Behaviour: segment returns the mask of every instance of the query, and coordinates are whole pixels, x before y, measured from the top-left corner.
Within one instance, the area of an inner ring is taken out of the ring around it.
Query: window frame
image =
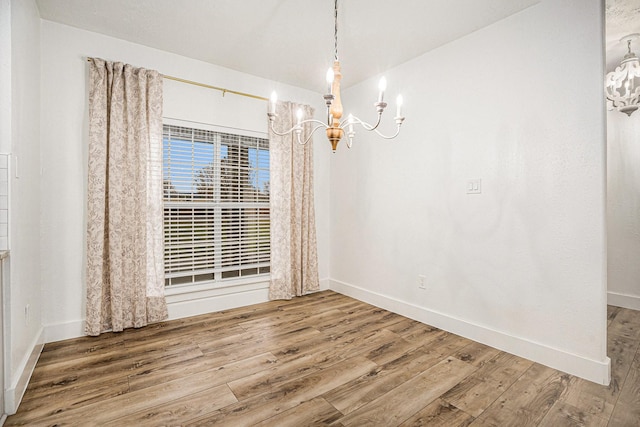
[[[214,279],[194,282],[165,285],[165,295],[172,295],[185,294],[210,290],[237,287],[252,289],[256,285],[261,285],[268,282],[270,277],[270,263],[268,264],[269,272],[255,274],[246,276],[223,278],[221,272],[214,272]],[[215,201],[197,202],[192,203],[193,207],[208,205],[212,206],[214,213],[214,228],[220,231],[222,211],[225,205],[238,205],[238,208],[245,208],[251,205],[269,208],[269,202],[253,202],[236,202],[222,201],[220,197],[220,189],[221,171],[220,164],[223,141],[219,139],[214,142],[214,167],[217,172]],[[212,124],[164,117],[163,122],[163,151],[164,149],[164,125],[175,126],[197,130],[229,134],[253,138],[268,139],[268,133],[228,127]],[[177,207],[177,202],[165,200],[163,190],[163,213],[167,205]],[[163,152],[163,181],[164,179],[164,150]],[[165,232],[165,222],[163,218],[163,236]],[[238,270],[243,269],[242,265],[238,265]],[[219,247],[220,241],[215,245]],[[222,232],[216,231],[217,235]]]

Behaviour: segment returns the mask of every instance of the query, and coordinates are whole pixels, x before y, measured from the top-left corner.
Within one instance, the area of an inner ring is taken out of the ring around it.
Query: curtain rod
[[[227,93],[238,95],[260,100],[268,101],[269,98],[247,93],[232,90],[220,87],[210,85],[190,80],[180,78],[172,76],[162,74],[162,77],[166,79],[193,85],[215,90],[222,91],[223,96]],[[87,62],[90,62],[90,58],[87,58]]]

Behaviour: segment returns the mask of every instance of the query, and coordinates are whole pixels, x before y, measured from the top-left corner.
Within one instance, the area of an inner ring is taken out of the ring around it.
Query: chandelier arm
[[[274,127],[274,123],[275,122],[271,121],[270,126],[271,131],[275,134],[279,136],[284,136],[293,132],[297,127],[297,126],[292,127],[292,128],[287,131],[282,132],[278,132]]]
[[[275,130],[273,122],[271,122],[270,130],[275,134],[279,136],[283,136],[288,134],[292,132],[295,128],[295,127],[290,129],[290,130],[283,132],[279,132],[276,130]]]
[[[293,132],[297,130],[302,130],[302,125],[309,123],[319,123],[320,125],[313,129],[311,133],[312,134],[318,129],[322,127],[327,128],[328,126],[324,123],[318,120],[314,119],[307,119],[302,121],[288,130],[283,132],[278,132],[274,127],[274,120],[270,120],[270,128],[273,133],[279,136],[284,136]]]
[[[380,123],[380,119],[381,115],[379,115],[379,119],[375,126],[369,124],[356,117],[353,117],[353,121],[358,123],[362,125],[365,130],[369,131],[373,131],[377,134],[384,139],[394,139],[399,135],[402,122],[404,121],[404,117],[396,117],[397,128],[395,133],[391,136],[385,135],[376,129]],[[342,122],[341,125],[342,127]]]
[[[401,125],[399,124],[398,123],[396,133],[390,136],[387,136],[383,134],[379,131],[375,129],[374,128],[374,132],[384,139],[392,139],[396,138],[399,134]]]
[[[359,123],[365,130],[370,131],[375,131],[381,123],[381,119],[382,113],[378,114],[378,119],[375,125],[371,125],[358,118],[359,117],[352,116],[353,121]],[[342,127],[346,124],[348,124],[348,118],[340,123],[340,127]]]
[[[315,121],[320,123],[321,124],[313,128],[308,137],[303,142],[300,137],[300,133],[297,133],[297,140],[298,144],[302,145],[306,145],[317,130],[321,128],[327,128],[327,126],[323,123],[316,120]]]
[[[317,123],[319,124],[316,128],[315,127],[311,133],[315,132],[318,129],[322,127],[326,128],[331,126],[327,126],[327,124],[319,120],[315,119],[307,119],[302,121],[301,120],[300,125],[302,125],[308,123]]]

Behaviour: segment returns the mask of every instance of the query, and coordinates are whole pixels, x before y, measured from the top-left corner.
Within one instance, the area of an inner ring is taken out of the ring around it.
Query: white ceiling
[[[325,72],[333,60],[333,0],[37,0],[41,18],[100,33],[274,80],[322,92]],[[540,0],[341,0],[339,4],[338,37],[343,76],[343,87],[348,87],[428,51],[527,8]]]
[[[322,92],[325,71],[333,60],[333,0],[37,0],[41,18],[96,32],[270,79]],[[348,87],[435,48],[520,11],[538,2],[533,0],[339,0],[339,52],[343,74],[343,87]],[[630,33],[640,33],[640,0],[605,0],[607,71],[612,70],[626,53],[626,46],[618,41]],[[640,55],[640,39],[631,47]]]
[[[606,37],[607,71],[612,71],[627,52],[627,47],[625,43],[621,43],[620,39],[628,35],[636,33],[640,33],[640,0],[607,0],[605,8],[606,24]],[[640,38],[632,43],[632,50],[636,55],[640,55]]]

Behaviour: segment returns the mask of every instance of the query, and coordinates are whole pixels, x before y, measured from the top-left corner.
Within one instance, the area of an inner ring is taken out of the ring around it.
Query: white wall
[[[12,0],[10,4],[11,41],[10,62],[11,89],[10,108],[10,118],[6,117],[7,112],[3,109],[3,124],[10,120],[10,147],[13,171],[10,178],[10,230],[11,242],[9,262],[9,283],[5,284],[5,320],[9,321],[5,328],[8,354],[6,358],[6,411],[13,414],[24,390],[42,343],[41,296],[39,269],[40,261],[40,204],[39,200],[40,142],[40,20],[35,2]],[[3,141],[2,146],[5,150],[7,144]],[[6,129],[2,134],[3,138],[7,135]]]
[[[405,95],[407,121],[401,138],[389,143],[359,132],[352,151],[342,145],[332,157],[321,137],[316,144],[316,200],[321,278],[331,277],[331,287],[488,344],[599,382],[608,382],[609,361],[606,355],[605,139],[602,85],[602,9],[598,0],[547,0],[520,13],[387,72],[390,93],[401,90]],[[87,111],[85,58],[92,55],[156,69],[164,73],[245,92],[267,95],[275,86],[282,98],[310,103],[323,115],[318,94],[105,36],[45,21],[41,25],[42,98],[41,115],[43,173],[41,181],[41,273],[47,341],[80,335],[84,309],[85,206]],[[231,96],[167,82],[165,101],[165,115],[187,114],[190,120],[214,122]],[[344,105],[358,115],[369,117],[375,81],[367,81],[345,92]],[[482,195],[465,195],[466,179],[482,179]],[[417,290],[416,275],[426,275],[427,290]],[[240,298],[233,294],[217,298],[231,305]],[[193,108],[185,108],[182,98],[186,93]]]
[[[315,93],[154,49],[47,21],[42,21],[42,133],[43,174],[41,183],[42,209],[42,278],[44,299],[48,302],[43,310],[47,342],[82,335],[85,304],[85,210],[88,109],[87,86],[88,68],[85,58],[94,56],[158,70],[164,74],[267,97],[273,89],[278,90],[280,99],[290,99],[311,104],[322,114],[322,97]],[[224,98],[220,92],[165,80],[164,115],[168,117],[266,132],[266,102],[228,94]],[[199,292],[197,302],[184,302],[185,296],[169,295],[169,314],[173,318],[266,300],[265,283],[234,288],[224,288]],[[329,245],[329,151],[321,138],[315,145],[315,167],[316,205],[319,246],[320,277],[326,287],[329,275],[328,253]],[[242,114],[234,117],[230,112],[234,114],[240,109]]]
[[[11,148],[11,33],[11,0],[0,0],[0,154],[0,158],[7,158]],[[9,311],[5,306],[5,288],[9,284],[8,259],[5,267],[4,261],[0,260],[0,285],[0,317],[0,357],[0,425],[6,420],[5,403],[5,374],[7,376],[5,360],[8,356],[5,352],[8,348],[5,342],[5,326],[7,322],[4,316]],[[8,196],[6,200],[6,206],[4,198],[0,195],[1,208],[8,207]],[[8,249],[8,237],[5,246],[0,246],[4,249]]]
[[[611,110],[607,115],[607,169],[608,173],[607,198],[608,262],[608,302],[613,305],[640,310],[640,158],[640,113],[636,111],[629,117],[625,114]]]
[[[0,0],[0,153],[8,153],[11,149],[11,0]]]
[[[471,338],[600,383],[609,382],[609,362],[606,353],[605,131],[603,90],[603,12],[600,0],[546,0],[524,11],[406,63],[386,73],[389,99],[393,93],[404,92],[407,119],[400,138],[388,142],[359,131],[352,150],[339,150],[333,161],[331,179],[331,288]],[[348,90],[344,97],[345,110],[369,118],[377,81],[373,79]],[[482,179],[482,194],[466,195],[468,179]],[[417,275],[426,275],[426,290],[417,289]]]

